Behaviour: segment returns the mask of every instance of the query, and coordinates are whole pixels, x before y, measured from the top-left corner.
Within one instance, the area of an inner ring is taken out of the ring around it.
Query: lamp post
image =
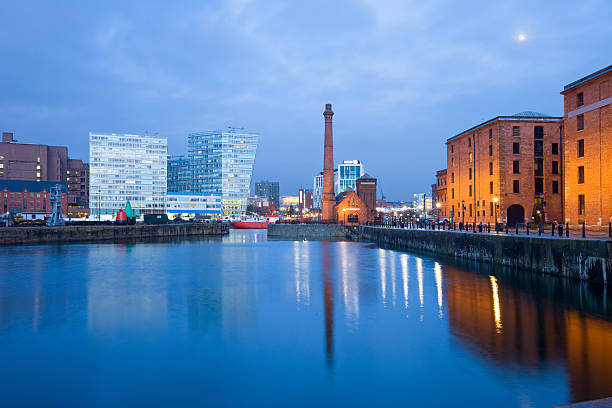
[[[438,223],[440,219],[440,214],[439,214],[441,206],[442,206],[440,202],[436,202],[436,216]]]
[[[464,220],[465,218],[465,201],[463,200],[461,201],[462,211],[462,224],[464,228],[465,226]]]
[[[497,216],[498,202],[499,200],[497,196],[496,195],[493,199],[494,207],[495,227],[495,228],[496,233],[498,229]]]

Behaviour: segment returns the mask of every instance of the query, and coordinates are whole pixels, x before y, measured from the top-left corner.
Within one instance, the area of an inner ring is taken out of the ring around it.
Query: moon
[[[520,33],[517,38],[519,42],[523,42],[527,40],[527,38],[526,34],[522,33]]]

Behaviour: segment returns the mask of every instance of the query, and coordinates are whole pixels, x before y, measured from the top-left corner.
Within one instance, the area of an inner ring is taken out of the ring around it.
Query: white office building
[[[220,217],[222,210],[222,200],[221,196],[199,194],[193,193],[168,193],[166,201],[166,211],[173,219],[176,215],[180,215],[183,218],[189,218],[197,216],[203,216]]]
[[[365,174],[363,166],[359,160],[346,160],[339,164],[338,163],[337,172],[335,175],[335,194],[337,195],[345,191],[350,188],[356,191],[356,180]]]
[[[151,213],[155,214],[164,213],[166,205],[167,177],[167,139],[156,136],[108,133],[99,133],[89,132],[90,153],[89,157],[90,171],[89,201],[91,214],[109,218],[120,209],[124,209],[128,199],[136,215]]]
[[[192,190],[196,193],[217,195],[222,197],[222,211],[223,215],[236,214],[245,214],[258,142],[259,133],[240,132],[230,127],[230,131],[218,131],[191,133],[188,137],[188,154],[192,175]]]

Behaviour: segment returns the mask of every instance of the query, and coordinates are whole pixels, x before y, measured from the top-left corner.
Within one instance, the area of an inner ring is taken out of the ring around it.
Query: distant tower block
[[[324,157],[323,182],[321,206],[322,208],[322,221],[326,223],[335,223],[336,221],[334,206],[336,204],[334,190],[333,147],[332,118],[334,114],[332,110],[331,104],[326,104],[325,110],[323,114],[325,119]]]

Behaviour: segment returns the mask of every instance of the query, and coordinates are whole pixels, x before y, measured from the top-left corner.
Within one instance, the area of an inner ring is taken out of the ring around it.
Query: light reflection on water
[[[498,406],[546,406],[612,395],[612,326],[605,288],[584,283],[545,277],[378,248],[370,244],[342,242],[267,241],[265,231],[233,231],[229,236],[176,242],[117,245],[104,244],[2,248],[0,264],[0,391],[5,405],[165,405],[356,405],[377,406],[395,403],[423,406],[493,405]]]

